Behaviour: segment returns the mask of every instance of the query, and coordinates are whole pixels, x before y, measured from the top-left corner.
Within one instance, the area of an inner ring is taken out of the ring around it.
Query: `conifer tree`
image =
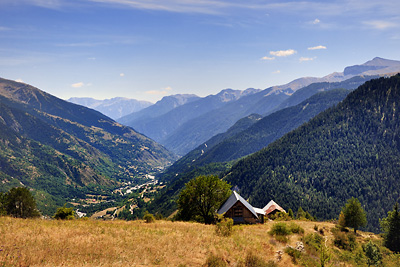
[[[352,197],[352,198],[348,200],[347,204],[345,206],[342,210],[344,216],[345,226],[354,228],[354,232],[356,233],[357,229],[362,226],[366,226],[367,222],[366,218],[366,214],[364,210],[361,206],[361,204],[357,198]]]
[[[384,243],[386,247],[395,252],[400,252],[400,214],[398,204],[397,202],[396,204],[393,211],[389,211],[388,213],[388,217],[381,220],[381,227],[384,232]]]

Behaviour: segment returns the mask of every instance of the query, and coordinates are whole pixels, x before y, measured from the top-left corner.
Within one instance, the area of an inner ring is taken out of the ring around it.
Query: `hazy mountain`
[[[175,159],[172,153],[168,152],[165,148],[148,138],[94,110],[59,99],[29,85],[0,78],[0,191],[4,191],[14,186],[22,184],[35,189],[39,195],[41,211],[53,212],[54,204],[62,205],[66,198],[80,197],[91,188],[116,186],[120,180],[134,180],[169,164]]]
[[[111,98],[111,99],[98,100],[93,98],[78,97],[74,97],[67,100],[67,101],[94,109],[98,111],[115,120],[116,120],[124,116],[141,110],[154,104],[147,101],[142,101],[120,97]]]
[[[230,103],[249,95],[252,95],[258,91],[254,89],[249,89],[242,91],[238,90],[226,89],[215,95],[210,95],[206,97],[195,100],[179,106],[160,116],[151,119],[131,121],[128,125],[140,132],[161,143],[164,139],[169,137],[173,133],[183,124],[211,111],[215,110]]]
[[[367,80],[378,76],[365,76],[366,73],[383,75],[385,73],[391,73],[397,69],[400,71],[400,61],[395,61],[377,58],[360,65],[366,68],[364,72],[356,72],[364,76],[356,78],[355,74],[341,73],[336,73],[320,78],[307,77],[297,79],[285,85],[271,87],[264,90],[243,96],[236,100],[234,99],[222,106],[213,108],[204,114],[200,112],[196,114],[194,109],[190,116],[186,115],[188,111],[183,112],[171,110],[170,114],[174,114],[174,116],[163,116],[154,120],[148,121],[144,121],[140,124],[127,124],[148,136],[156,140],[177,154],[184,155],[215,135],[224,132],[238,120],[253,113],[265,115],[278,110],[298,104],[319,91],[328,90],[339,87],[348,88],[355,88]],[[197,110],[207,110],[198,107]],[[181,120],[180,116],[186,117]]]
[[[318,93],[298,105],[284,109],[278,111],[257,121],[251,126],[239,133],[220,142],[216,145],[211,147],[208,151],[204,153],[196,160],[200,166],[202,165],[214,162],[225,162],[238,159],[258,151],[290,131],[295,129],[329,107],[333,106],[343,100],[350,91],[345,89],[337,89],[331,91]]]
[[[162,115],[168,112],[173,109],[185,104],[186,104],[197,100],[201,98],[192,94],[178,94],[164,97],[159,101],[152,105],[138,112],[132,113],[118,119],[118,123],[119,122],[125,125],[129,125],[131,126],[136,124],[134,123],[143,123],[151,119]]]
[[[272,87],[273,91],[278,91],[284,89],[290,89],[294,91],[309,85],[313,83],[328,82],[340,82],[354,77],[355,76],[360,76],[365,75],[370,76],[388,74],[394,74],[400,72],[400,61],[384,59],[383,58],[375,57],[375,58],[360,65],[357,65],[346,67],[343,72],[335,72],[320,78],[312,77],[305,77],[297,79],[289,83],[284,85],[276,86]]]
[[[267,199],[273,199],[288,209],[296,210],[301,206],[320,219],[337,218],[341,208],[349,198],[354,197],[359,199],[367,213],[368,229],[379,231],[379,218],[386,217],[387,213],[399,199],[400,183],[400,169],[398,165],[400,158],[400,112],[397,106],[400,101],[400,74],[389,78],[381,78],[367,82],[348,95],[346,99],[335,107],[323,112],[307,123],[271,144],[266,148],[240,161],[232,167],[224,179],[240,188],[242,196],[250,199],[251,203],[261,206]]]

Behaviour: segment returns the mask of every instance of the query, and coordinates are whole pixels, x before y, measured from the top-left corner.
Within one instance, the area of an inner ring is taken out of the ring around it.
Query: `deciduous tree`
[[[209,176],[199,176],[193,179],[186,184],[184,189],[180,192],[179,198],[177,202],[179,211],[178,214],[178,219],[187,220],[195,220],[209,224],[214,222],[214,218],[215,212],[220,206],[231,194],[230,186],[227,182],[220,179],[216,176],[211,175]]]
[[[36,217],[40,216],[39,212],[36,207],[36,202],[34,198],[28,189],[23,187],[14,188],[10,189],[6,196],[6,210],[8,215],[19,218],[23,218]]]

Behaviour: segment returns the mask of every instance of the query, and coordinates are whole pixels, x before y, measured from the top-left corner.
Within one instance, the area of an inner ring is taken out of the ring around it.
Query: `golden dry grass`
[[[18,219],[6,217],[0,217],[0,266],[155,266],[203,266],[209,255],[213,254],[223,258],[230,266],[235,266],[244,260],[247,254],[251,252],[266,261],[276,260],[276,251],[285,249],[286,245],[275,241],[268,233],[274,222],[268,222],[263,225],[255,225],[235,226],[233,235],[229,237],[220,237],[215,234],[215,226],[184,222],[157,221],[153,223],[147,224],[142,221],[109,221],[79,220],[69,221],[30,219]],[[315,232],[314,225],[328,229],[335,226],[329,223],[304,222],[294,221],[305,229],[306,233]],[[278,266],[294,266],[289,255],[284,254]],[[293,246],[302,237],[291,234],[289,244]]]

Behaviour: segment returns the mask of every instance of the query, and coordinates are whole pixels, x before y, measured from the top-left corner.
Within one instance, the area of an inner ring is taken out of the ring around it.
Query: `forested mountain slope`
[[[153,172],[175,160],[174,155],[153,141],[130,128],[117,123],[111,119],[96,111],[64,101],[26,84],[0,79],[0,190],[4,191],[16,185],[24,185],[37,190],[44,197],[41,208],[54,202],[60,203],[69,197],[78,197],[91,186],[110,186],[118,184],[118,180],[131,180],[140,179],[146,173]]]
[[[274,141],[308,121],[319,113],[343,100],[350,91],[345,89],[337,89],[331,91],[319,93],[313,96],[299,104],[293,107],[286,108],[271,114],[254,123],[251,127],[231,137],[224,140],[211,148],[197,159],[198,164],[202,165],[214,162],[225,162],[238,159],[258,151]]]
[[[385,217],[396,201],[399,201],[400,179],[400,112],[398,106],[400,102],[400,74],[389,78],[382,78],[369,81],[348,95],[346,99],[335,107],[322,113],[304,125],[271,144],[266,148],[240,161],[229,170],[224,178],[230,183],[239,187],[241,195],[260,207],[272,198],[284,208],[296,210],[300,206],[321,219],[337,218],[341,208],[347,199],[354,197],[359,199],[367,213],[368,229],[379,231],[379,218]]]

